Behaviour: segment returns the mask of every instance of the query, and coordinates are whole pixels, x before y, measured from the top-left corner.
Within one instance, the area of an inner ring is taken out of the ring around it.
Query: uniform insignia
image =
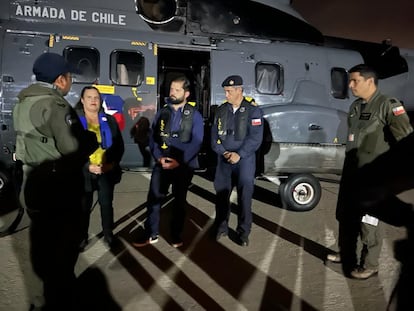
[[[255,101],[252,97],[246,96],[245,95],[245,100],[248,101],[251,105],[256,106],[257,106],[256,102]]]
[[[165,142],[164,142],[162,146],[160,147],[163,149],[167,149],[168,147]]]
[[[221,144],[221,140],[219,138],[216,143],[219,144]]]
[[[183,111],[183,114],[187,116],[188,115],[190,114],[190,110],[187,109]]]
[[[245,111],[245,107],[241,107],[240,110],[240,112],[244,112]]]
[[[252,126],[260,126],[262,123],[261,119],[259,118],[255,119],[252,119],[251,122]]]
[[[371,113],[361,113],[360,118],[358,119],[363,120],[369,120],[371,116]]]
[[[67,123],[70,127],[73,123],[73,122],[72,118],[70,114],[67,114],[65,117],[66,125]]]
[[[229,85],[234,85],[235,81],[234,83],[234,80],[230,80],[229,83]]]
[[[398,116],[405,113],[405,110],[403,106],[400,106],[392,108],[392,111],[395,116]]]

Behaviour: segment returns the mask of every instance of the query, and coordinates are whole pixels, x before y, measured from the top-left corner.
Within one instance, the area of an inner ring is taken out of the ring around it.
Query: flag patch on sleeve
[[[394,115],[397,116],[405,113],[405,110],[403,106],[397,106],[399,107],[394,107],[392,110]]]
[[[263,123],[262,122],[260,118],[256,119],[252,119],[251,122],[252,126],[259,126]]]

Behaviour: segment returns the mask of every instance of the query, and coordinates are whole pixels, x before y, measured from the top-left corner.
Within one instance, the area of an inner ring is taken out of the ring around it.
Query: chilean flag
[[[117,95],[107,94],[102,94],[102,99],[103,103],[102,105],[104,109],[105,113],[114,116],[118,124],[121,131],[123,131],[125,127],[125,120],[124,116],[122,112],[124,101],[121,97]]]
[[[262,123],[261,119],[259,118],[255,119],[252,119],[251,122],[252,126],[260,126]]]

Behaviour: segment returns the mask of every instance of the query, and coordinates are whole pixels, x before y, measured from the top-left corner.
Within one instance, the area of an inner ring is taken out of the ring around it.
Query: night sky
[[[393,44],[403,48],[407,48],[414,49],[414,0],[394,0],[390,1],[378,0],[292,0],[292,6],[303,16],[305,20],[318,29],[325,35],[380,43],[385,39],[391,39]]]

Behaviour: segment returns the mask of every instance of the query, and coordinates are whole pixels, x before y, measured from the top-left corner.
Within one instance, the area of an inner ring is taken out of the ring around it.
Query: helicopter
[[[341,174],[345,151],[347,127],[346,120],[349,107],[353,100],[348,91],[348,69],[359,63],[369,64],[377,70],[380,80],[380,87],[384,92],[401,100],[409,111],[414,109],[414,90],[408,86],[413,83],[414,51],[400,49],[389,42],[373,43],[325,36],[301,17],[292,7],[289,0],[242,0],[238,1],[222,0],[98,0],[80,1],[49,0],[35,1],[11,0],[0,2],[0,190],[6,188],[12,178],[9,169],[14,163],[15,134],[12,122],[12,111],[20,91],[35,81],[31,70],[34,60],[43,52],[54,52],[63,55],[68,62],[79,69],[80,73],[73,75],[73,86],[66,98],[74,106],[79,99],[80,90],[86,85],[96,85],[100,90],[106,111],[114,115],[121,129],[125,144],[125,153],[121,163],[124,168],[143,167],[143,158],[131,136],[130,130],[142,116],[151,120],[168,95],[169,83],[175,76],[185,74],[192,82],[191,99],[196,102],[205,122],[205,142],[199,155],[202,169],[214,169],[215,161],[209,149],[209,131],[215,108],[226,100],[221,83],[227,75],[240,75],[244,79],[244,94],[253,98],[263,111],[265,123],[264,141],[258,153],[258,175],[276,184],[284,207],[297,211],[308,211],[317,206],[321,196],[321,186],[316,174]]]

